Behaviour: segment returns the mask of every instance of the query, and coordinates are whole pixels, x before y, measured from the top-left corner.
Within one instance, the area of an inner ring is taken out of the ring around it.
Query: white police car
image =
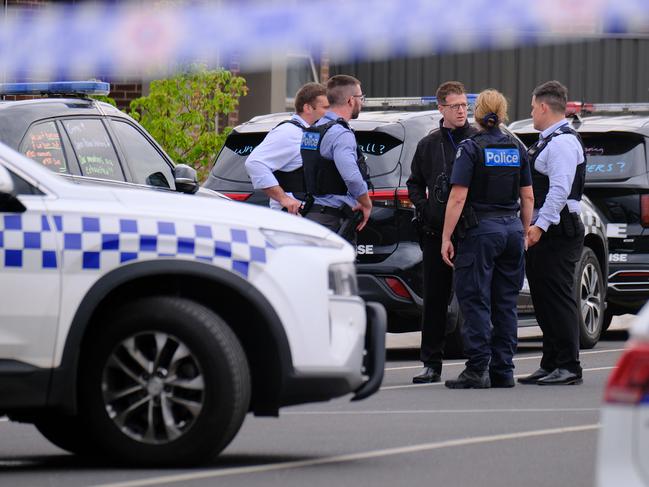
[[[54,444],[77,454],[103,454],[136,464],[184,464],[205,461],[220,452],[235,436],[248,410],[260,415],[277,415],[280,406],[328,399],[350,393],[359,400],[377,391],[383,375],[385,316],[382,306],[364,302],[357,295],[353,247],[320,225],[274,211],[215,198],[202,198],[170,192],[140,191],[120,187],[78,186],[0,143],[0,414],[17,421],[31,422]]]
[[[601,428],[599,433],[596,483],[597,487],[649,487],[649,462],[645,459],[649,443],[649,305],[646,305],[637,316],[630,332],[630,337],[625,351],[619,359],[607,382],[601,414]]]

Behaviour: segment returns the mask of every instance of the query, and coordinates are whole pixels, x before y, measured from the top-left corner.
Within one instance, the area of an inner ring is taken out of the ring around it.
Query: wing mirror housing
[[[199,188],[197,174],[196,170],[189,166],[184,164],[179,164],[174,167],[174,179],[177,191],[189,194],[193,194],[197,192]]]

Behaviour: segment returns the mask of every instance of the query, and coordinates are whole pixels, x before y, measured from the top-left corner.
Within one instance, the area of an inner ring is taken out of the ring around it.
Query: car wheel
[[[446,335],[445,340],[444,357],[451,359],[460,359],[464,358],[462,331],[462,327],[463,321],[458,302],[456,296],[454,295],[448,308],[447,315]]]
[[[600,265],[593,251],[588,248],[584,248],[575,275],[575,288],[577,295],[577,300],[580,310],[579,314],[580,344],[581,348],[588,349],[594,347],[598,341],[603,330],[604,322],[604,296],[603,279]]]
[[[79,417],[51,412],[35,420],[34,425],[37,429],[45,438],[58,447],[69,452],[86,456],[92,455],[96,450],[91,442],[87,431],[81,423]]]
[[[150,297],[127,304],[103,322],[91,340],[91,346],[82,365],[81,411],[85,414],[85,422],[104,451],[116,459],[139,465],[196,464],[212,458],[228,444],[239,429],[248,410],[250,398],[250,373],[244,352],[236,336],[223,320],[211,310],[187,299],[172,297]]]

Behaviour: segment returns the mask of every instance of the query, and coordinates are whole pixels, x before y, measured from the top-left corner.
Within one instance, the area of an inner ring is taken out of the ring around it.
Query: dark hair
[[[310,82],[301,87],[296,94],[294,102],[294,107],[297,114],[304,112],[304,105],[314,103],[318,96],[327,96],[327,91],[324,85],[320,84],[321,83]]]
[[[567,95],[568,91],[566,87],[555,79],[544,83],[538,86],[534,89],[533,94],[537,102],[543,102],[547,104],[553,112],[560,113],[565,113],[567,101]]]
[[[349,88],[361,84],[359,80],[349,75],[336,75],[327,80],[327,95],[330,105],[337,106],[344,105],[351,94],[351,90]]]
[[[466,90],[462,82],[456,81],[448,81],[441,84],[436,91],[436,95],[438,104],[445,104],[447,96],[453,94],[462,95],[466,94]]]

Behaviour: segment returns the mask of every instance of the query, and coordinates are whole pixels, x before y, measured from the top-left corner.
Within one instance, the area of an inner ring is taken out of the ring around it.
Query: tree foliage
[[[171,78],[153,81],[150,85],[150,95],[133,100],[130,105],[131,110],[130,115],[140,122],[159,143],[175,163],[183,163],[195,168],[199,175],[199,180],[203,180],[207,175],[209,167],[221,148],[231,128],[218,123],[225,120],[227,115],[238,108],[239,98],[247,93],[247,89],[244,78],[225,70],[208,70],[204,68],[198,68],[186,73],[179,74]]]

